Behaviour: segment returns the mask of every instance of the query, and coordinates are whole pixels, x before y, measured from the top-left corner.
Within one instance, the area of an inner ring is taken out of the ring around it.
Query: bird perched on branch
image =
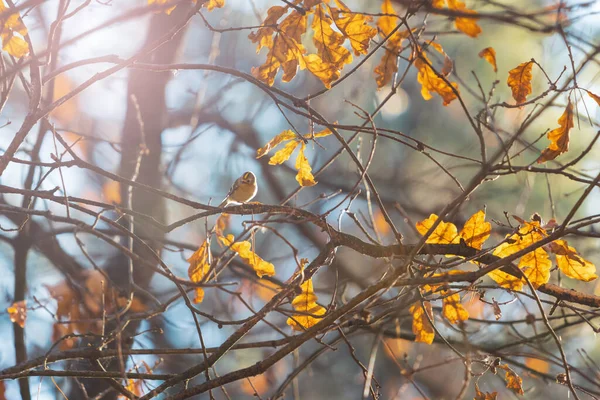
[[[257,186],[256,177],[252,172],[248,171],[235,181],[226,197],[219,206],[219,208],[226,207],[231,204],[243,204],[248,202],[254,198],[257,193]]]

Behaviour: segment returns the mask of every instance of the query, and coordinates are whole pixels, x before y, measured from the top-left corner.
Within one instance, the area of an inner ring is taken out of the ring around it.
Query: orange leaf
[[[479,57],[484,59],[490,64],[493,66],[494,72],[498,71],[496,60],[496,51],[492,47],[488,47],[479,52]]]
[[[245,263],[253,268],[259,278],[266,276],[271,276],[275,275],[274,265],[264,260],[251,250],[252,244],[248,241],[234,242],[234,236],[230,234],[225,237],[217,237],[222,244],[229,247],[240,256]]]
[[[429,236],[426,241],[426,243],[439,244],[456,244],[460,243],[460,238],[456,227],[453,223],[448,223],[442,221],[437,226],[435,230]],[[431,214],[428,219],[421,221],[416,224],[416,229],[421,235],[425,235],[428,231],[438,219],[437,215]]]
[[[549,132],[547,136],[551,142],[549,146],[545,149],[537,160],[537,163],[541,163],[555,159],[559,155],[568,151],[569,147],[569,140],[570,130],[574,127],[573,114],[573,108],[571,102],[569,101],[568,105],[558,121],[559,127]]]
[[[409,36],[410,32],[407,30],[403,32],[396,31],[388,40],[384,47],[385,51],[378,66],[374,69],[378,90],[386,85],[392,80],[393,76],[397,71],[397,61],[398,53],[402,46],[402,41]],[[384,0],[381,10],[383,14],[392,14],[381,16],[376,23],[380,30],[382,39],[388,36],[396,27],[400,21],[399,17],[395,17],[396,13],[393,8],[390,0]]]
[[[502,364],[497,367],[506,371],[505,379],[506,383],[506,387],[510,389],[514,392],[522,396],[524,393],[522,386],[522,380],[507,364]]]
[[[543,248],[539,247],[533,251],[524,255],[521,259],[518,266],[527,277],[535,288],[539,287],[539,286],[548,282],[550,275],[550,271],[552,264],[547,253]]]
[[[574,248],[568,245],[567,241],[561,240],[557,240],[549,244],[550,251],[555,254],[558,266],[563,273],[571,278],[580,280],[586,282],[588,282],[597,278],[595,265],[579,256]]]
[[[455,20],[455,25],[457,29],[471,37],[477,37],[482,31],[476,22],[477,18],[475,17],[471,18],[461,17],[457,17]],[[466,4],[458,0],[447,0],[449,9],[460,11],[464,13],[476,15],[477,13],[476,11],[466,8]]]
[[[541,373],[546,373],[550,370],[550,366],[548,362],[544,360],[539,359],[535,358],[527,357],[525,359],[525,365],[530,368]]]
[[[532,87],[531,83],[532,77],[532,70],[533,62],[529,61],[519,65],[513,69],[509,71],[509,75],[507,81],[508,86],[511,88],[513,97],[516,100],[517,104],[521,104],[525,102],[527,97],[532,91]]]
[[[311,327],[318,323],[321,319],[316,317],[325,315],[326,310],[325,308],[317,304],[317,297],[314,292],[312,279],[310,279],[301,284],[301,294],[295,297],[292,302],[293,308],[297,311],[302,312],[302,314],[296,314],[292,317],[288,318],[287,324],[291,326],[293,330],[302,331]]]
[[[336,26],[340,31],[349,41],[355,55],[367,54],[370,42],[374,38],[378,30],[367,24],[372,21],[372,17],[350,12],[346,5],[340,0],[335,0],[336,5],[340,8],[330,8],[331,14],[334,22]]]
[[[312,169],[307,159],[304,154],[305,146],[304,142],[302,144],[297,157],[295,166],[298,171],[296,179],[301,186],[313,186],[317,183],[314,179],[314,177],[312,174]]]
[[[120,183],[116,181],[108,181],[103,185],[102,190],[104,198],[107,203],[117,205],[121,204]]]
[[[600,96],[597,95],[587,90],[586,91],[591,98],[600,106]]]
[[[489,222],[485,222],[485,211],[480,210],[468,219],[460,233],[460,235],[465,241],[468,246],[481,250],[484,242],[489,238],[491,230],[491,225]]]
[[[15,302],[10,306],[7,309],[11,322],[18,324],[22,328],[24,328],[27,315],[26,300],[20,300],[22,301]]]
[[[443,304],[442,310],[442,314],[451,324],[456,324],[460,321],[464,321],[468,320],[469,316],[468,312],[461,303],[460,295],[457,292],[451,295],[443,298],[442,302]]]
[[[424,309],[420,302],[417,302],[410,307],[409,311],[413,316],[412,330],[415,335],[415,341],[430,344],[433,342],[435,336],[435,332],[425,313],[433,320],[432,308],[430,302],[424,301]]]
[[[477,384],[475,384],[475,395],[474,400],[496,400],[497,398],[497,392],[491,392],[493,393],[487,392],[481,392]]]
[[[422,84],[421,94],[425,100],[429,100],[433,97],[430,92],[434,92],[441,96],[443,100],[443,105],[447,105],[457,98],[455,91],[458,92],[458,85],[454,83],[447,84],[446,80],[437,75],[435,71],[430,67],[430,63],[425,53],[421,52],[413,65],[419,70],[417,77],[418,82]]]
[[[189,262],[188,275],[191,281],[195,283],[202,283],[204,280],[210,269],[210,247],[207,239],[187,260]],[[195,294],[194,303],[200,303],[203,301],[205,293],[203,288],[199,287],[195,287]]]

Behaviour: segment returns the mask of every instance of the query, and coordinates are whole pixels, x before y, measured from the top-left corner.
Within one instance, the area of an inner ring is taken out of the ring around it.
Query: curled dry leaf
[[[573,107],[570,100],[565,110],[559,119],[558,118],[559,127],[549,132],[547,136],[551,142],[549,146],[545,149],[537,160],[537,163],[542,163],[548,161],[553,160],[558,156],[568,151],[569,147],[569,142],[570,130],[574,127]]]
[[[479,57],[485,59],[493,68],[495,73],[496,72],[498,71],[496,59],[496,51],[492,47],[488,47],[479,52]]]

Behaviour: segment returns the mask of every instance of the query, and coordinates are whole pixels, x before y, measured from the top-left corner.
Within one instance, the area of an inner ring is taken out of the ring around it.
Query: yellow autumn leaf
[[[342,46],[346,39],[342,33],[332,29],[333,20],[326,14],[323,7],[318,6],[315,11],[312,24],[313,33],[313,42],[317,50],[317,54],[320,58],[320,62],[332,64],[351,62],[352,58],[350,51]]]
[[[489,238],[491,231],[491,224],[485,221],[485,212],[481,210],[471,216],[467,221],[459,234],[464,240],[467,245],[473,248],[482,249],[484,242]]]
[[[279,6],[272,6],[267,11],[267,16],[261,25],[261,27],[255,32],[251,32],[248,37],[253,43],[257,43],[257,55],[263,47],[271,48],[273,44],[272,34],[277,31],[273,26],[277,25],[277,21],[287,12],[287,7]]]
[[[501,364],[497,367],[506,371],[505,379],[506,387],[510,389],[514,392],[522,396],[524,393],[522,386],[522,380],[507,364]]]
[[[430,344],[433,342],[435,336],[435,332],[427,316],[427,315],[433,320],[432,308],[429,302],[425,301],[424,304],[425,308],[418,302],[412,305],[409,310],[413,317],[412,331],[415,335],[415,341]]]
[[[372,21],[372,17],[356,13],[352,13],[344,3],[340,0],[334,0],[338,8],[329,8],[331,13],[332,18],[336,26],[340,31],[349,41],[355,55],[367,54],[370,42],[377,34],[377,30],[367,24]]]
[[[5,51],[9,54],[17,58],[21,58],[29,53],[29,47],[27,42],[22,38],[14,35],[16,33],[24,37],[28,33],[27,29],[23,23],[21,18],[17,12],[3,17],[2,24],[0,27],[0,38],[2,39],[3,49]],[[10,11],[5,5],[3,1],[0,1],[0,13],[4,14],[4,13],[8,14]]]
[[[470,18],[464,17],[456,17],[455,20],[455,25],[457,29],[471,37],[476,37],[483,31],[478,25],[476,21],[478,19],[475,17]],[[476,11],[466,8],[466,4],[461,1],[457,0],[447,0],[449,10],[450,9],[459,11],[463,13],[476,15],[478,13]]]
[[[317,138],[324,137],[328,136],[332,134],[331,130],[329,128],[325,128],[325,129],[319,132],[315,132],[314,134],[305,134],[304,137],[306,140],[313,138],[311,137]]]
[[[269,161],[269,165],[277,165],[283,163],[289,159],[296,148],[300,143],[299,141],[289,141],[283,148],[278,151],[271,157]]]
[[[324,84],[327,89],[331,88],[331,84],[336,80],[339,79],[343,65],[350,62],[351,54],[348,50],[348,57],[344,58],[344,54],[329,52],[335,56],[340,58],[335,62],[325,62],[318,54],[310,54],[300,58],[300,68],[308,70]],[[343,50],[343,47],[339,48]]]
[[[210,269],[210,249],[208,240],[203,242],[203,243],[187,260],[189,264],[188,273],[191,282],[198,283],[202,283],[205,277],[208,273]],[[203,288],[197,287],[195,290],[195,294],[194,303],[200,303],[203,301],[205,293]]]
[[[296,179],[301,186],[313,186],[317,183],[314,179],[314,177],[312,174],[312,169],[306,158],[304,154],[305,146],[304,142],[302,144],[297,157],[295,166],[298,171]]]
[[[573,114],[573,108],[570,100],[565,110],[558,121],[559,127],[549,132],[547,136],[551,142],[549,146],[545,149],[537,160],[537,163],[541,163],[555,159],[559,155],[568,151],[569,147],[569,140],[570,130],[574,127]]]
[[[528,95],[532,93],[532,87],[531,83],[533,62],[529,61],[519,65],[513,69],[509,71],[509,75],[507,81],[508,86],[511,88],[513,97],[518,104],[521,104],[525,102]]]
[[[444,107],[457,98],[458,88],[458,84],[452,81],[450,85],[430,67],[430,63],[425,53],[421,52],[420,53],[414,63],[414,65],[418,71],[417,80],[422,86],[421,92],[423,99],[428,100],[432,98],[431,92],[437,93],[443,100]]]
[[[460,321],[464,321],[468,320],[469,316],[468,312],[461,303],[460,295],[457,292],[451,295],[443,298],[442,303],[443,305],[442,310],[442,314],[451,324],[456,324]]]
[[[318,298],[314,292],[312,279],[310,279],[301,284],[301,288],[302,292],[292,300],[292,304],[293,308],[302,314],[295,314],[291,317],[287,319],[287,324],[291,326],[293,330],[302,331],[311,327],[318,323],[322,319],[317,317],[325,315],[326,309],[317,303]]]
[[[374,69],[378,89],[382,88],[390,82],[398,69],[397,62],[398,53],[401,49],[403,40],[411,34],[408,30],[402,31],[398,30],[389,38],[384,47],[384,53],[379,63]],[[378,19],[377,24],[380,31],[380,37],[384,40],[396,27],[400,23],[400,19],[393,8],[390,0],[384,0],[381,9],[383,15]]]
[[[549,245],[551,251],[556,255],[557,265],[564,274],[572,278],[587,282],[591,281],[597,278],[596,269],[595,265],[579,256],[575,248],[569,246],[567,242],[563,240],[556,240]]]
[[[496,59],[496,53],[495,49],[491,47],[487,47],[479,52],[478,56],[481,58],[485,59],[490,65],[492,65],[494,72],[498,71]]]
[[[296,134],[290,130],[285,130],[277,135],[272,139],[263,147],[257,150],[257,159],[262,157],[267,154],[273,149],[281,143],[288,140],[295,138]]]
[[[22,328],[24,328],[27,315],[26,300],[20,300],[22,301],[15,302],[10,306],[7,309],[8,314],[11,322],[18,324]]]
[[[426,241],[426,243],[439,244],[456,244],[460,243],[460,237],[458,234],[457,227],[453,224],[442,221],[437,226],[435,230],[429,236]],[[437,220],[438,216],[432,213],[429,218],[416,223],[416,229],[421,235],[425,235]]]
[[[495,270],[486,274],[493,280],[501,287],[511,290],[516,291],[521,291],[525,284],[523,280],[500,270]]]
[[[548,282],[550,277],[550,271],[552,264],[547,252],[543,248],[539,247],[533,251],[522,256],[518,266],[524,274],[530,281],[535,288],[539,287],[539,286]]]
[[[266,276],[271,276],[275,275],[274,265],[264,260],[251,250],[252,244],[248,241],[235,242],[234,235],[230,234],[225,237],[218,237],[219,241],[224,245],[230,247],[232,251],[236,252],[245,263],[253,268],[259,278]]]

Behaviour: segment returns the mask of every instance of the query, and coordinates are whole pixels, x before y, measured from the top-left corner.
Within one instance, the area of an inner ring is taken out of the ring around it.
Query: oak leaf
[[[494,72],[498,71],[496,59],[496,53],[495,49],[491,47],[487,47],[479,52],[478,56],[481,58],[485,59],[490,65],[492,65]]]
[[[570,100],[565,110],[559,119],[558,118],[559,127],[549,132],[547,136],[551,142],[549,146],[545,149],[537,160],[537,163],[541,163],[555,159],[558,155],[568,152],[569,146],[569,140],[570,130],[574,127],[573,114],[573,107]]]
[[[458,85],[453,82],[448,83],[446,79],[439,76],[430,65],[431,63],[424,52],[420,52],[415,61],[414,64],[418,71],[417,80],[422,86],[421,92],[423,99],[428,100],[432,98],[431,92],[436,93],[442,97],[444,107],[457,98],[458,89]]]
[[[455,25],[458,30],[466,34],[471,37],[476,37],[483,31],[476,22],[477,18],[475,17],[470,18],[468,17],[456,17],[455,20]],[[448,8],[454,10],[459,11],[463,13],[476,15],[478,13],[476,11],[466,8],[466,4],[461,1],[457,0],[447,0]]]
[[[218,237],[219,241],[224,245],[230,247],[232,251],[236,252],[245,263],[253,268],[259,278],[266,276],[271,276],[275,275],[274,265],[264,260],[251,250],[252,244],[248,241],[235,242],[235,238],[231,233],[225,237]]]
[[[318,298],[314,292],[312,279],[310,279],[301,284],[301,293],[293,299],[292,304],[293,308],[302,314],[295,314],[291,317],[287,319],[287,324],[291,326],[294,331],[303,331],[317,324],[322,319],[317,317],[325,315],[326,309],[317,303]]]
[[[433,317],[431,305],[428,301],[424,301],[422,306],[421,302],[417,302],[412,305],[409,310],[413,317],[412,331],[415,335],[415,341],[430,344],[433,342],[435,336],[435,332],[429,320],[433,320]],[[429,318],[427,318],[427,314]]]
[[[513,69],[509,71],[509,75],[507,81],[508,86],[511,88],[513,97],[518,104],[521,104],[525,102],[528,95],[532,93],[532,87],[531,83],[533,62],[529,61],[519,65]]]
[[[372,17],[356,13],[352,13],[344,3],[340,0],[335,0],[336,5],[340,8],[329,8],[331,13],[332,18],[336,26],[340,31],[349,41],[355,55],[367,54],[370,42],[374,38],[378,30],[367,24],[372,21]]]
[[[297,157],[295,166],[298,171],[296,179],[300,185],[304,187],[309,186],[314,186],[316,183],[312,174],[312,169],[307,159],[304,154],[305,146],[304,142],[302,144]]]
[[[379,64],[374,69],[378,89],[382,88],[390,82],[398,69],[397,60],[398,54],[402,47],[403,40],[410,36],[410,30],[401,31],[397,30],[389,38],[384,47],[384,54],[381,59]],[[390,0],[384,0],[381,10],[383,15],[378,19],[377,24],[380,31],[380,35],[382,39],[387,38],[397,26],[401,19],[397,15],[392,5]]]

